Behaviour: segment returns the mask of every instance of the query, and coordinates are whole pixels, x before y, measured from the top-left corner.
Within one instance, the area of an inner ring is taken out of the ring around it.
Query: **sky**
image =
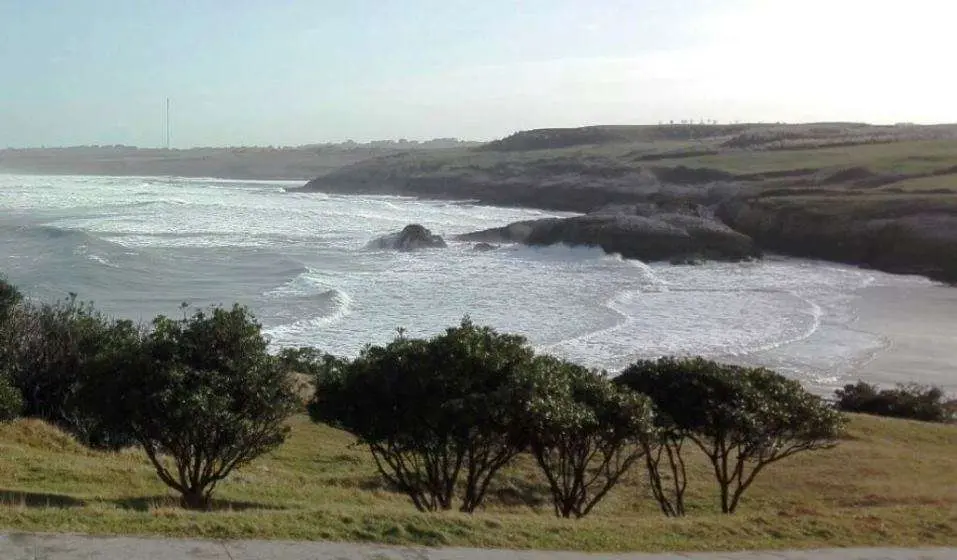
[[[952,69],[957,48],[953,33],[957,4],[948,0],[150,0],[0,0],[0,147],[124,144],[147,147],[165,145],[165,98],[171,99],[172,146],[290,145],[351,140],[456,138],[486,140],[530,128],[617,124],[651,124],[685,119],[754,122],[862,121],[867,122],[957,122],[957,73]]]

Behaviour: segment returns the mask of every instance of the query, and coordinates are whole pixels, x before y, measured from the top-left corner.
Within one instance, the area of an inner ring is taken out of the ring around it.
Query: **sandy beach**
[[[854,306],[858,318],[852,328],[877,334],[887,339],[888,346],[867,363],[859,367],[855,372],[860,379],[884,385],[912,382],[942,386],[948,393],[957,394],[957,288],[935,285],[924,287],[874,287],[862,289]]]

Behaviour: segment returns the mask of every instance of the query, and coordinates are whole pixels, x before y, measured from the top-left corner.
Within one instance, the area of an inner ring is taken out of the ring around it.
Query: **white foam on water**
[[[175,313],[181,300],[197,305],[238,301],[253,308],[276,346],[312,345],[337,354],[354,355],[364,344],[389,341],[397,327],[406,327],[412,336],[435,334],[468,314],[477,322],[525,335],[538,348],[593,366],[614,370],[639,357],[694,354],[773,367],[818,387],[841,383],[846,373],[880,352],[891,342],[856,330],[853,303],[859,290],[868,286],[928,286],[929,281],[824,263],[774,258],[752,263],[708,263],[694,267],[629,261],[594,248],[502,246],[490,252],[473,252],[473,244],[451,240],[453,235],[556,214],[541,211],[399,197],[283,193],[288,182],[112,177],[0,176],[1,228],[11,214],[19,221],[0,236],[0,269],[34,295],[56,297],[72,291],[113,313],[134,318]],[[370,239],[396,231],[408,223],[419,223],[449,239],[449,249],[411,253],[361,250]]]

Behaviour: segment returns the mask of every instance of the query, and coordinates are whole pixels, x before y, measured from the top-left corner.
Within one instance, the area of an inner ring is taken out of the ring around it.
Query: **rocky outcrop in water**
[[[473,251],[480,252],[485,252],[492,251],[498,248],[497,246],[486,242],[480,242],[475,244],[472,248]]]
[[[447,244],[441,236],[433,234],[430,230],[419,224],[410,224],[398,232],[386,235],[373,240],[368,243],[367,248],[403,251],[410,251],[433,248],[446,248]]]
[[[606,252],[621,254],[624,258],[653,261],[697,262],[701,260],[740,261],[760,256],[760,252],[751,238],[733,230],[713,216],[706,209],[691,205],[667,207],[647,204],[608,207],[593,213],[569,218],[551,218],[518,222],[502,227],[460,235],[459,240],[490,243],[507,242],[535,245],[565,244],[575,246],[599,246]]]

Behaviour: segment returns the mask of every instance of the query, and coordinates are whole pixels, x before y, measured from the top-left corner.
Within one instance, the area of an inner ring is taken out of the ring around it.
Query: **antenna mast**
[[[168,96],[166,99],[166,148],[168,152],[171,146],[170,145],[170,122],[169,118],[170,114],[170,100]]]

